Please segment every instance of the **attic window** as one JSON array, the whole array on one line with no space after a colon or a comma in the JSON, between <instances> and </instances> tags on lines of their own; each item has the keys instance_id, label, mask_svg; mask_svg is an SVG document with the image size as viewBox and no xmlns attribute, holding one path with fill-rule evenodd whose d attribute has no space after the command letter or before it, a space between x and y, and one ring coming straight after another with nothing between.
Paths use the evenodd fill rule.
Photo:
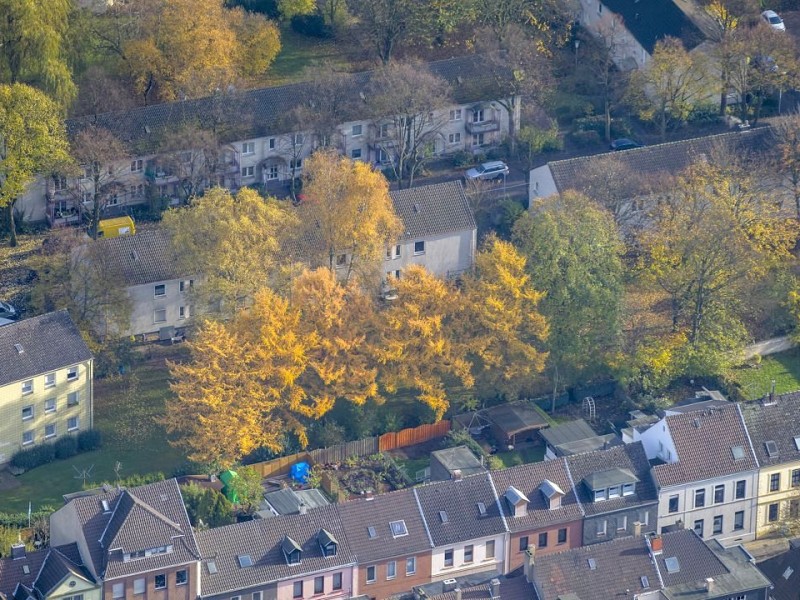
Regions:
<instances>
[{"instance_id":1,"label":"attic window","mask_svg":"<svg viewBox=\"0 0 800 600\"><path fill-rule=\"evenodd\" d=\"M788 580L791 575L793 574L794 570L790 565L789 567L785 568L787 569L783 572L782 577L786 580Z\"/></svg>"},{"instance_id":2,"label":"attic window","mask_svg":"<svg viewBox=\"0 0 800 600\"><path fill-rule=\"evenodd\" d=\"M680 565L677 557L670 557L665 560L665 564L668 574L674 574L680 572Z\"/></svg>"},{"instance_id":3,"label":"attic window","mask_svg":"<svg viewBox=\"0 0 800 600\"><path fill-rule=\"evenodd\" d=\"M18 353L19 354L20 354L24 353L24 349L22 345L22 344L17 343L13 345L15 346L14 347Z\"/></svg>"},{"instance_id":4,"label":"attic window","mask_svg":"<svg viewBox=\"0 0 800 600\"><path fill-rule=\"evenodd\" d=\"M252 559L250 555L240 555L236 557L241 568L249 567L253 565Z\"/></svg>"},{"instance_id":5,"label":"attic window","mask_svg":"<svg viewBox=\"0 0 800 600\"><path fill-rule=\"evenodd\" d=\"M641 584L643 589L647 589L650 587L649 582L649 580L647 576L642 576L641 579Z\"/></svg>"},{"instance_id":6,"label":"attic window","mask_svg":"<svg viewBox=\"0 0 800 600\"><path fill-rule=\"evenodd\" d=\"M368 535L370 539L376 539L377 537L377 533L375 527L371 526L370 526L366 529L368 529Z\"/></svg>"},{"instance_id":7,"label":"attic window","mask_svg":"<svg viewBox=\"0 0 800 600\"><path fill-rule=\"evenodd\" d=\"M394 521L389 523L393 538L401 537L408 535L408 531L404 520Z\"/></svg>"},{"instance_id":8,"label":"attic window","mask_svg":"<svg viewBox=\"0 0 800 600\"><path fill-rule=\"evenodd\" d=\"M447 513L444 511L439 511L439 516L441 523L448 523L449 519Z\"/></svg>"},{"instance_id":9,"label":"attic window","mask_svg":"<svg viewBox=\"0 0 800 600\"><path fill-rule=\"evenodd\" d=\"M218 571L216 563L214 560L209 560L206 564L207 569L209 574L213 575L218 573Z\"/></svg>"},{"instance_id":10,"label":"attic window","mask_svg":"<svg viewBox=\"0 0 800 600\"><path fill-rule=\"evenodd\" d=\"M285 536L281 544L281 546L287 565L301 564L301 558L302 548L298 543L288 536Z\"/></svg>"},{"instance_id":11,"label":"attic window","mask_svg":"<svg viewBox=\"0 0 800 600\"><path fill-rule=\"evenodd\" d=\"M731 449L734 460L738 461L744 458L744 450L742 446L735 446L731 448Z\"/></svg>"},{"instance_id":12,"label":"attic window","mask_svg":"<svg viewBox=\"0 0 800 600\"><path fill-rule=\"evenodd\" d=\"M317 538L321 550L324 557L333 557L337 555L338 542L332 534L326 529L322 528L318 533Z\"/></svg>"},{"instance_id":13,"label":"attic window","mask_svg":"<svg viewBox=\"0 0 800 600\"><path fill-rule=\"evenodd\" d=\"M769 440L764 443L765 448L768 455L771 458L778 456L779 453L777 445L775 441Z\"/></svg>"},{"instance_id":14,"label":"attic window","mask_svg":"<svg viewBox=\"0 0 800 600\"><path fill-rule=\"evenodd\" d=\"M593 571L596 570L597 566L596 561L594 558L590 558L586 561L588 562L589 569Z\"/></svg>"},{"instance_id":15,"label":"attic window","mask_svg":"<svg viewBox=\"0 0 800 600\"><path fill-rule=\"evenodd\" d=\"M800 451L800 436L796 436L792 439L794 439L795 446L798 451Z\"/></svg>"},{"instance_id":16,"label":"attic window","mask_svg":"<svg viewBox=\"0 0 800 600\"><path fill-rule=\"evenodd\" d=\"M487 509L485 503L481 502L478 502L477 505L479 516L480 517L486 517L487 515Z\"/></svg>"},{"instance_id":17,"label":"attic window","mask_svg":"<svg viewBox=\"0 0 800 600\"><path fill-rule=\"evenodd\" d=\"M29 565L25 564L27 565L23 565L23 572L24 574L29 575L30 574L30 570ZM788 580L788 577L787 578Z\"/></svg>"},{"instance_id":18,"label":"attic window","mask_svg":"<svg viewBox=\"0 0 800 600\"><path fill-rule=\"evenodd\" d=\"M104 513L107 513L111 511L109 501L105 499L101 501L101 506Z\"/></svg>"}]
</instances>

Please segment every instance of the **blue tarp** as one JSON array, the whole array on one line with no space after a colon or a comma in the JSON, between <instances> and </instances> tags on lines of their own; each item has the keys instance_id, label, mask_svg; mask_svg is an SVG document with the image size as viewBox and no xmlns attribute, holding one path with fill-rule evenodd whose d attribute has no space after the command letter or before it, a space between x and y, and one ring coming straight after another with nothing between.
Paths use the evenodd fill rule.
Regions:
<instances>
[{"instance_id":1,"label":"blue tarp","mask_svg":"<svg viewBox=\"0 0 800 600\"><path fill-rule=\"evenodd\" d=\"M292 466L290 472L291 478L300 483L307 483L310 467L307 462L299 462Z\"/></svg>"}]
</instances>

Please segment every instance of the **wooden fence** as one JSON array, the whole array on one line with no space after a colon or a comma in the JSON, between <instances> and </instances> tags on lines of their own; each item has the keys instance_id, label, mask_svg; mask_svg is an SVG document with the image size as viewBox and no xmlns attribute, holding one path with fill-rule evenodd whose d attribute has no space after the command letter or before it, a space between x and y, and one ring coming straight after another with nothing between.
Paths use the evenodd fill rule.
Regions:
<instances>
[{"instance_id":1,"label":"wooden fence","mask_svg":"<svg viewBox=\"0 0 800 600\"><path fill-rule=\"evenodd\" d=\"M249 465L258 471L262 478L274 477L288 474L292 466L298 462L307 462L311 464L321 464L341 462L352 456L362 457L429 441L447 434L451 427L450 421L443 420L433 424L427 424L412 428L405 429L398 432L390 432L378 437L372 437L345 443L327 448L305 451L288 456Z\"/></svg>"}]
</instances>

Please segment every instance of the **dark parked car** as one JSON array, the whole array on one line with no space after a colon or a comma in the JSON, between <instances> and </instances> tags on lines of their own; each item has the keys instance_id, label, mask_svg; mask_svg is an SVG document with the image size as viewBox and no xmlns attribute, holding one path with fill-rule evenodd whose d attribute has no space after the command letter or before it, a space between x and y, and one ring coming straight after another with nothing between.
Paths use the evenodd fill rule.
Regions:
<instances>
[{"instance_id":1,"label":"dark parked car","mask_svg":"<svg viewBox=\"0 0 800 600\"><path fill-rule=\"evenodd\" d=\"M642 147L643 145L633 140L626 138L621 138L611 141L610 148L615 151L627 150Z\"/></svg>"},{"instance_id":2,"label":"dark parked car","mask_svg":"<svg viewBox=\"0 0 800 600\"><path fill-rule=\"evenodd\" d=\"M10 304L6 302L0 301L0 318L5 319L16 319L18 316L17 310Z\"/></svg>"}]
</instances>

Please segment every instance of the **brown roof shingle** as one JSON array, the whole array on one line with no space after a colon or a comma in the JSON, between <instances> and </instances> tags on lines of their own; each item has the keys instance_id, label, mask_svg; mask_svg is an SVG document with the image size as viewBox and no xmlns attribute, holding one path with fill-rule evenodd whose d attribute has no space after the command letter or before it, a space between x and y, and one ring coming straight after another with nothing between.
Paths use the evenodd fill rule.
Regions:
<instances>
[{"instance_id":1,"label":"brown roof shingle","mask_svg":"<svg viewBox=\"0 0 800 600\"><path fill-rule=\"evenodd\" d=\"M758 465L737 404L729 406L665 417L666 424L676 449L677 462L653 466L653 474L659 485L663 487L701 481L757 469ZM741 453L741 458L735 458L734 453Z\"/></svg>"}]
</instances>

